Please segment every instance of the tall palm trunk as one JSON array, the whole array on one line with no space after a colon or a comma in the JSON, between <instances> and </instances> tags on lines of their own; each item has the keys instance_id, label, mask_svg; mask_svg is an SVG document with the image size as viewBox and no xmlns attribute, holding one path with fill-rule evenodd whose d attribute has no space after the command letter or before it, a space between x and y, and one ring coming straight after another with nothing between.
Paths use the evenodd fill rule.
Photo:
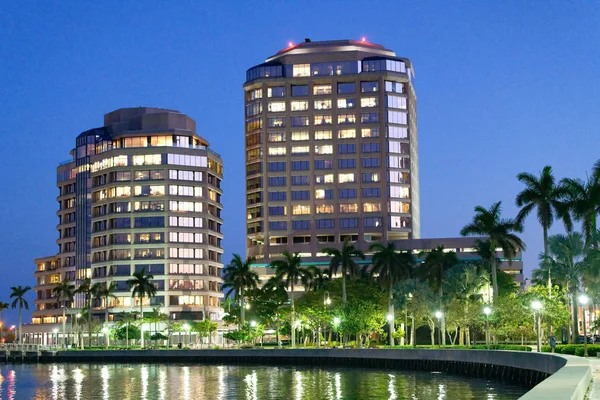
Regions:
<instances>
[{"instance_id":1,"label":"tall palm trunk","mask_svg":"<svg viewBox=\"0 0 600 400\"><path fill-rule=\"evenodd\" d=\"M2 347L3 341L3 335L4 337L3 330L3 323L0 323L0 347ZM2 312L0 309L0 321L4 321L2 319Z\"/></svg>"},{"instance_id":2,"label":"tall palm trunk","mask_svg":"<svg viewBox=\"0 0 600 400\"><path fill-rule=\"evenodd\" d=\"M342 302L344 310L346 309L347 302L346 287L346 272L347 271L343 270L342 277Z\"/></svg>"},{"instance_id":3,"label":"tall palm trunk","mask_svg":"<svg viewBox=\"0 0 600 400\"><path fill-rule=\"evenodd\" d=\"M19 333L18 331L19 338L19 342L22 347L23 344L22 325L22 307L20 303L19 305Z\"/></svg>"},{"instance_id":4,"label":"tall palm trunk","mask_svg":"<svg viewBox=\"0 0 600 400\"><path fill-rule=\"evenodd\" d=\"M496 250L496 244L492 241L490 241L491 260L490 260L492 280L493 290L493 303L497 305L498 297L498 292L497 273Z\"/></svg>"},{"instance_id":5,"label":"tall palm trunk","mask_svg":"<svg viewBox=\"0 0 600 400\"><path fill-rule=\"evenodd\" d=\"M446 335L445 316L445 312L443 306L443 290L442 285L440 280L439 292L441 317L440 319L441 339L441 345L446 345Z\"/></svg>"},{"instance_id":6,"label":"tall palm trunk","mask_svg":"<svg viewBox=\"0 0 600 400\"><path fill-rule=\"evenodd\" d=\"M578 318L578 311L576 301L576 287L572 287L570 290L572 317L573 328L572 333L572 344L577 344L579 335Z\"/></svg>"},{"instance_id":7,"label":"tall palm trunk","mask_svg":"<svg viewBox=\"0 0 600 400\"><path fill-rule=\"evenodd\" d=\"M109 297L107 296L105 300L105 330L106 328L105 337L105 348L108 349L109 345L109 340L108 321L109 316L108 313L108 307Z\"/></svg>"},{"instance_id":8,"label":"tall palm trunk","mask_svg":"<svg viewBox=\"0 0 600 400\"><path fill-rule=\"evenodd\" d=\"M144 343L145 341L143 327L144 321L143 323L144 318L143 309L143 296L140 296L140 305L141 323L140 327L141 337L141 346L142 350L144 347Z\"/></svg>"},{"instance_id":9,"label":"tall palm trunk","mask_svg":"<svg viewBox=\"0 0 600 400\"><path fill-rule=\"evenodd\" d=\"M548 237L548 227L544 225L543 228L543 234L544 256L544 260L547 261L549 252ZM548 284L547 282L548 287L549 297L552 298L552 287L551 272L551 268L549 265L548 270Z\"/></svg>"},{"instance_id":10,"label":"tall palm trunk","mask_svg":"<svg viewBox=\"0 0 600 400\"><path fill-rule=\"evenodd\" d=\"M296 336L295 317L294 296L293 297L294 291L294 286L292 282L291 287L291 337L292 347L295 347L296 343Z\"/></svg>"},{"instance_id":11,"label":"tall palm trunk","mask_svg":"<svg viewBox=\"0 0 600 400\"><path fill-rule=\"evenodd\" d=\"M239 329L242 329L244 325L245 319L245 309L244 296L244 292L243 288L240 288L240 319L241 321Z\"/></svg>"},{"instance_id":12,"label":"tall palm trunk","mask_svg":"<svg viewBox=\"0 0 600 400\"><path fill-rule=\"evenodd\" d=\"M393 301L393 290L391 282L389 288L388 307L389 313L391 317L389 324L390 346L394 346L394 337L393 335L395 331L395 318L394 320L395 313Z\"/></svg>"},{"instance_id":13,"label":"tall palm trunk","mask_svg":"<svg viewBox=\"0 0 600 400\"><path fill-rule=\"evenodd\" d=\"M91 328L92 320L92 309L91 298L88 303L88 347L91 348L92 344L92 332Z\"/></svg>"},{"instance_id":14,"label":"tall palm trunk","mask_svg":"<svg viewBox=\"0 0 600 400\"><path fill-rule=\"evenodd\" d=\"M66 348L66 305L65 303L67 302L63 302L63 306L62 323L62 331L63 335L62 342L62 347L65 348ZM0 336L0 340L1 342L1 338Z\"/></svg>"}]
</instances>

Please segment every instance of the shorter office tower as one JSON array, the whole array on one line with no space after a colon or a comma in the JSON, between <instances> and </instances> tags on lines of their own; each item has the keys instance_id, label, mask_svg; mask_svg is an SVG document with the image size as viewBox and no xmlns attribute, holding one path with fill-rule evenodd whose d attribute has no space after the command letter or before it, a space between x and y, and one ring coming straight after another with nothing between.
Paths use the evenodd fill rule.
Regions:
<instances>
[{"instance_id":1,"label":"shorter office tower","mask_svg":"<svg viewBox=\"0 0 600 400\"><path fill-rule=\"evenodd\" d=\"M36 297L31 326L27 327L30 341L46 344L48 333L62 325L62 305L54 295L52 289L65 280L78 287L86 277L93 282L115 283L117 289L107 305L105 298L94 298L92 304L93 318L103 320L107 307L111 322L119 312L140 310L140 299L132 297L128 281L133 273L142 271L153 276L156 296L142 301L145 313L158 306L170 319L185 320L220 319L222 253L221 184L223 170L221 157L209 148L209 143L197 133L195 121L178 111L142 107L120 109L104 115L104 126L80 134L71 153L72 158L57 167L58 206L58 254L36 259ZM76 311L85 308L87 298L80 294L65 303L67 319L71 324Z\"/></svg>"}]
</instances>

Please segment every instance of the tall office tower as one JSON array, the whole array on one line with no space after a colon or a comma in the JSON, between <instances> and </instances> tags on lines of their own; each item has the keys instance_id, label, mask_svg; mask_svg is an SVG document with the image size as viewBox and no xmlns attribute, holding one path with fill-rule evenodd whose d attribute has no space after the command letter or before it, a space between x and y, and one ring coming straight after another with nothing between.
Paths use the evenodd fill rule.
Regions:
<instances>
[{"instance_id":1,"label":"tall office tower","mask_svg":"<svg viewBox=\"0 0 600 400\"><path fill-rule=\"evenodd\" d=\"M411 79L413 71L410 61L379 45L361 41L344 40L315 42L306 39L303 43L292 45L247 71L244 87L245 103L247 242L247 256L257 256L259 264L267 263L285 250L300 252L306 261L317 260L323 247L338 246L347 237L364 250L373 242L420 238L416 98Z\"/></svg>"},{"instance_id":2,"label":"tall office tower","mask_svg":"<svg viewBox=\"0 0 600 400\"><path fill-rule=\"evenodd\" d=\"M153 283L157 290L156 297L144 301L145 310L158 306L173 319L216 319L220 316L222 235L221 200L222 161L218 154L210 150L208 142L196 133L196 124L191 118L177 111L142 107L120 109L104 115L104 126L81 133L71 154L72 158L57 168L58 204L58 255L37 259L36 309L33 313L33 324L52 324L61 321L62 310L52 292L52 287L66 279L76 287L88 276L94 282L116 283L116 299L111 299L108 307L111 314L139 308L139 300L133 297L127 282L134 272L143 271L154 276ZM94 299L93 316L104 319L104 299ZM87 299L78 294L68 309L84 308Z\"/></svg>"}]
</instances>

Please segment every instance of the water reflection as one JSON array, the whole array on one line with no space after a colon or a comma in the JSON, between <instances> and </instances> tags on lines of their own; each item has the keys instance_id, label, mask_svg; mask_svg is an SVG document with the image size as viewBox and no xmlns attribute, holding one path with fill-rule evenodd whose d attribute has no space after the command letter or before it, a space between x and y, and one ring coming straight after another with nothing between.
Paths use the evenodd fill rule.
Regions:
<instances>
[{"instance_id":1,"label":"water reflection","mask_svg":"<svg viewBox=\"0 0 600 400\"><path fill-rule=\"evenodd\" d=\"M345 399L388 399L392 400L409 399L429 400L442 399L491 399L502 400L518 398L526 391L520 388L504 385L498 382L419 372L350 369L330 367L326 370L316 368L207 365L166 365L150 364L142 365L57 364L53 365L17 365L13 366L0 365L0 399L24 399L49 400L101 398L105 400L148 399L208 399L212 400L241 399L251 400L266 399L338 400Z\"/></svg>"}]
</instances>

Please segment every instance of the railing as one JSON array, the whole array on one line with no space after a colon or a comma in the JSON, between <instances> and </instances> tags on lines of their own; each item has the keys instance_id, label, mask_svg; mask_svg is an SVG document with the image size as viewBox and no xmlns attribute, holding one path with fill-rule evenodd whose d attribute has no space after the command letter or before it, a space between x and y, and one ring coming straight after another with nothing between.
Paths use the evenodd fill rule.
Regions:
<instances>
[{"instance_id":1,"label":"railing","mask_svg":"<svg viewBox=\"0 0 600 400\"><path fill-rule=\"evenodd\" d=\"M59 345L51 345L29 344L22 344L24 345L13 343L5 343L0 345L0 351L6 350L11 352L15 351L19 352L22 351L27 352L50 351L55 351L61 348Z\"/></svg>"}]
</instances>

